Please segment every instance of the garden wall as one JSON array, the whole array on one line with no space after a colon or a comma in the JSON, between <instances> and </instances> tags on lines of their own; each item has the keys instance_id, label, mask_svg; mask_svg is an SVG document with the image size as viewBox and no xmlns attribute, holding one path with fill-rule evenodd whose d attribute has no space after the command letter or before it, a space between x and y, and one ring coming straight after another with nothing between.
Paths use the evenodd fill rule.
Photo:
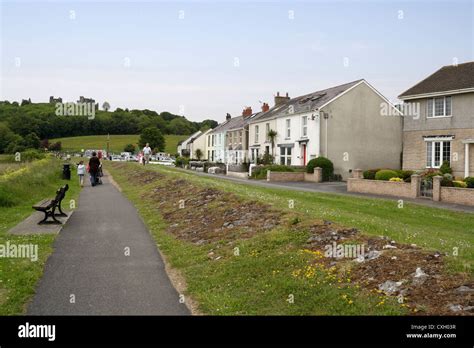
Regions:
<instances>
[{"instance_id":1,"label":"garden wall","mask_svg":"<svg viewBox=\"0 0 474 348\"><path fill-rule=\"evenodd\" d=\"M451 203L459 204L468 205L474 206L474 189L470 189L453 187L441 187L440 197L440 201Z\"/></svg>"},{"instance_id":2,"label":"garden wall","mask_svg":"<svg viewBox=\"0 0 474 348\"><path fill-rule=\"evenodd\" d=\"M267 181L275 181L273 182L282 181L308 181L317 183L322 182L322 168L315 168L314 173L298 172L283 172L267 171Z\"/></svg>"},{"instance_id":3,"label":"garden wall","mask_svg":"<svg viewBox=\"0 0 474 348\"><path fill-rule=\"evenodd\" d=\"M411 183L399 182L394 182L377 180L373 180L354 178L349 178L347 181L347 191L350 192L367 193L411 198L415 198L416 196L414 192Z\"/></svg>"},{"instance_id":4,"label":"garden wall","mask_svg":"<svg viewBox=\"0 0 474 348\"><path fill-rule=\"evenodd\" d=\"M421 177L418 175L411 175L411 183L363 179L362 174L362 170L358 169L353 171L353 177L348 179L347 184L347 191L352 192L385 195L399 197L415 198L420 197L420 187ZM450 203L474 206L474 189L450 187L441 187L441 176L435 176L433 179L433 201L440 201Z\"/></svg>"}]
</instances>

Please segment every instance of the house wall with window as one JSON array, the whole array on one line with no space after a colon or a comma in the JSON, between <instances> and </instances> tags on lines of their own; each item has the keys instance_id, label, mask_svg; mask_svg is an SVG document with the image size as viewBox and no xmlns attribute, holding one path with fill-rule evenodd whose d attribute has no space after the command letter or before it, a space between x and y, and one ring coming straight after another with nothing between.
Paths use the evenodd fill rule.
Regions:
<instances>
[{"instance_id":1,"label":"house wall with window","mask_svg":"<svg viewBox=\"0 0 474 348\"><path fill-rule=\"evenodd\" d=\"M255 163L256 158L264 155L267 150L270 155L272 152L272 148L271 139L267 135L269 130L277 131L276 124L276 119L266 119L268 120L255 121L250 123L248 127L248 140L249 158L252 163ZM275 155L277 154L277 150L276 146L279 135L278 134L274 141L275 145ZM257 130L258 128L258 136L256 136Z\"/></svg>"},{"instance_id":2,"label":"house wall with window","mask_svg":"<svg viewBox=\"0 0 474 348\"><path fill-rule=\"evenodd\" d=\"M394 116L384 116L381 111L383 106L388 102L380 94L365 83L361 83L348 91L321 109L326 114L327 118L321 117L321 155L330 159L334 165L334 173L342 175L343 179L350 177L352 170L357 169L386 168L397 169L401 168L402 138L402 117L397 115L394 107L390 106L390 110L393 111Z\"/></svg>"},{"instance_id":3,"label":"house wall with window","mask_svg":"<svg viewBox=\"0 0 474 348\"><path fill-rule=\"evenodd\" d=\"M445 159L449 161L454 175L460 177L465 177L465 146L464 139L474 139L474 93L459 94L410 100L409 103L420 103L420 117L405 117L404 126L403 168L409 170L419 170L427 168L439 168ZM469 151L469 174L474 176L474 151ZM470 148L474 150L471 144Z\"/></svg>"},{"instance_id":4,"label":"house wall with window","mask_svg":"<svg viewBox=\"0 0 474 348\"><path fill-rule=\"evenodd\" d=\"M319 130L319 119L314 112L291 114L289 109L286 116L276 118L276 124L277 136L275 150L275 162L280 164L289 165L306 165L309 160L316 158L319 154L320 135Z\"/></svg>"}]
</instances>

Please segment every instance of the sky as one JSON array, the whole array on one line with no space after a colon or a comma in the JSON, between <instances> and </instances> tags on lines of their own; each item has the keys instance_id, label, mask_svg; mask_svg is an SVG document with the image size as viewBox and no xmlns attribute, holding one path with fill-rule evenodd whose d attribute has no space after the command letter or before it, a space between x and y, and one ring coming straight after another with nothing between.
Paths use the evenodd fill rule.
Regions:
<instances>
[{"instance_id":1,"label":"sky","mask_svg":"<svg viewBox=\"0 0 474 348\"><path fill-rule=\"evenodd\" d=\"M444 65L474 61L474 0L425 1L120 1L15 1L0 0L0 100L20 101L29 98L34 102L47 102L51 95L62 97L64 101L76 101L80 96L91 97L100 103L108 101L112 107L147 109L183 114L190 120L199 121L209 118L222 122L227 112L239 116L245 106L251 106L256 112L264 101L273 106L273 97L278 91L294 97L363 78L390 100L395 102L398 95Z\"/></svg>"}]
</instances>

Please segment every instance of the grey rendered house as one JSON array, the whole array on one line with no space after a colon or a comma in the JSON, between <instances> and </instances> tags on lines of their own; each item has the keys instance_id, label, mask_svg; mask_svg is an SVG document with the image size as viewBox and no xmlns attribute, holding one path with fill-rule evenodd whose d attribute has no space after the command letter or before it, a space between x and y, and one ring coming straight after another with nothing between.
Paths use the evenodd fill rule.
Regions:
<instances>
[{"instance_id":1,"label":"grey rendered house","mask_svg":"<svg viewBox=\"0 0 474 348\"><path fill-rule=\"evenodd\" d=\"M293 98L277 96L273 107L251 120L249 128L249 148L258 150L258 155L269 151L269 141L266 135L268 129L276 130L274 158L275 163L290 165L306 165L309 160L321 156L329 158L334 163L334 173L341 175L344 180L350 177L353 169L388 168L399 169L401 165L402 139L402 118L399 111L393 105L365 80L361 79Z\"/></svg>"},{"instance_id":2,"label":"grey rendered house","mask_svg":"<svg viewBox=\"0 0 474 348\"><path fill-rule=\"evenodd\" d=\"M404 117L403 136L403 169L414 170L429 168L439 168L444 161L448 161L453 169L453 175L457 177L474 176L474 61L457 65L445 66L435 72L400 95L399 99L404 100L404 106L408 105L415 109L419 108L419 114Z\"/></svg>"}]
</instances>

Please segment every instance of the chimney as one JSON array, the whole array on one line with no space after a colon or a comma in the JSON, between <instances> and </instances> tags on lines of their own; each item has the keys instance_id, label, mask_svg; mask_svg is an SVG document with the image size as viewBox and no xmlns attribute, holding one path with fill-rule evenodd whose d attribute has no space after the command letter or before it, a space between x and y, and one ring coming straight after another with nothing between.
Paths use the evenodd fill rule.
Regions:
<instances>
[{"instance_id":1,"label":"chimney","mask_svg":"<svg viewBox=\"0 0 474 348\"><path fill-rule=\"evenodd\" d=\"M226 121L230 120L231 118L231 116L228 112L226 115Z\"/></svg>"},{"instance_id":2,"label":"chimney","mask_svg":"<svg viewBox=\"0 0 474 348\"><path fill-rule=\"evenodd\" d=\"M279 92L277 92L277 94L274 98L275 106L278 106L283 104L290 100L290 98L287 91L285 98L282 95L281 97Z\"/></svg>"},{"instance_id":3,"label":"chimney","mask_svg":"<svg viewBox=\"0 0 474 348\"><path fill-rule=\"evenodd\" d=\"M269 109L270 108L268 104L267 103L263 103L262 107L261 108L262 112L267 112Z\"/></svg>"},{"instance_id":4,"label":"chimney","mask_svg":"<svg viewBox=\"0 0 474 348\"><path fill-rule=\"evenodd\" d=\"M253 112L252 113L252 108L250 107L245 107L242 113L242 116L244 116L244 118L251 116Z\"/></svg>"}]
</instances>

